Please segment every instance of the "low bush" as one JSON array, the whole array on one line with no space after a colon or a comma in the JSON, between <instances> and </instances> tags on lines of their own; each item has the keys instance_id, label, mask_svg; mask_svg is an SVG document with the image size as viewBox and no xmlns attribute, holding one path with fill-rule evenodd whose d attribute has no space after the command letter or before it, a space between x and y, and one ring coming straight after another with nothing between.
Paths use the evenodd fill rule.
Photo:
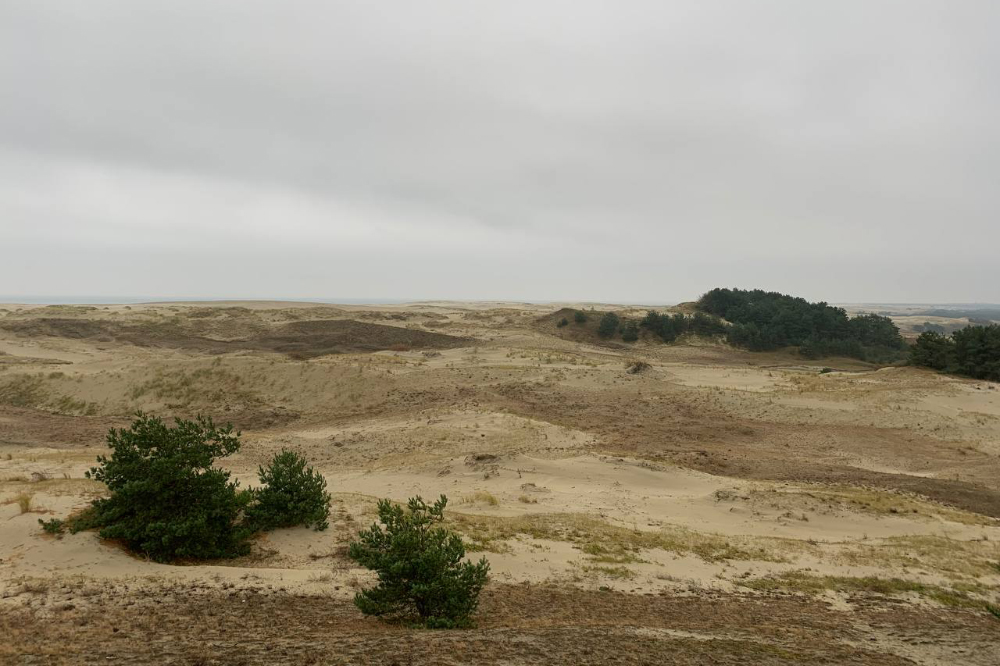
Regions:
<instances>
[{"instance_id":1,"label":"low bush","mask_svg":"<svg viewBox=\"0 0 1000 666\"><path fill-rule=\"evenodd\" d=\"M648 370L652 367L649 363L641 360L632 360L626 363L626 371L630 374L639 374Z\"/></svg>"},{"instance_id":2,"label":"low bush","mask_svg":"<svg viewBox=\"0 0 1000 666\"><path fill-rule=\"evenodd\" d=\"M44 531L49 534L57 535L62 533L65 527L63 519L52 519L47 521L40 519L38 521Z\"/></svg>"},{"instance_id":3,"label":"low bush","mask_svg":"<svg viewBox=\"0 0 1000 666\"><path fill-rule=\"evenodd\" d=\"M561 328L567 326L570 322L564 317L557 323L557 327Z\"/></svg>"},{"instance_id":4,"label":"low bush","mask_svg":"<svg viewBox=\"0 0 1000 666\"><path fill-rule=\"evenodd\" d=\"M582 311L577 310L574 314L574 320L577 324L581 324L585 323L588 319L586 314Z\"/></svg>"},{"instance_id":5,"label":"low bush","mask_svg":"<svg viewBox=\"0 0 1000 666\"><path fill-rule=\"evenodd\" d=\"M484 557L478 563L464 562L465 548L460 535L440 525L447 499L443 494L433 505L428 505L419 497L411 498L405 508L386 499L378 502L379 523L359 533L359 541L350 544L349 557L378 574L378 586L360 591L355 597L355 604L366 615L416 620L420 624L432 628L452 628L469 626L481 591L488 579L489 564Z\"/></svg>"},{"instance_id":6,"label":"low bush","mask_svg":"<svg viewBox=\"0 0 1000 666\"><path fill-rule=\"evenodd\" d=\"M309 466L303 456L291 451L283 450L274 456L268 467L259 466L259 477L262 487L252 490L253 502L246 511L246 524L254 530L265 530L302 525L319 531L327 529L331 496L326 490L326 481L322 475Z\"/></svg>"}]
</instances>

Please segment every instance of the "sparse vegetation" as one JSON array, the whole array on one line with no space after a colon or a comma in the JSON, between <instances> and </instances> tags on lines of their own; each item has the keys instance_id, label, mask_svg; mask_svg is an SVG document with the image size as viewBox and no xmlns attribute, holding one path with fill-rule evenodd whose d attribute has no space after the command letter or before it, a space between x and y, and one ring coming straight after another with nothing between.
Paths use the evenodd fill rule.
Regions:
<instances>
[{"instance_id":1,"label":"sparse vegetation","mask_svg":"<svg viewBox=\"0 0 1000 666\"><path fill-rule=\"evenodd\" d=\"M16 375L0 386L0 404L16 407L37 407L47 399L48 393L44 387L44 381L41 375Z\"/></svg>"},{"instance_id":2,"label":"sparse vegetation","mask_svg":"<svg viewBox=\"0 0 1000 666\"><path fill-rule=\"evenodd\" d=\"M462 498L462 503L469 504L485 504L491 506L497 506L499 503L498 499L492 494L487 491L477 491Z\"/></svg>"},{"instance_id":3,"label":"sparse vegetation","mask_svg":"<svg viewBox=\"0 0 1000 666\"><path fill-rule=\"evenodd\" d=\"M465 550L461 537L441 525L447 498L443 495L432 505L428 505L419 497L411 498L405 508L386 499L378 502L379 523L358 534L360 539L349 546L349 556L360 564L376 572L379 582L376 587L360 591L355 598L355 603L364 614L414 620L430 628L450 628L470 626L471 617L477 606L480 592L487 581L489 565L485 558L476 563L464 562Z\"/></svg>"},{"instance_id":4,"label":"sparse vegetation","mask_svg":"<svg viewBox=\"0 0 1000 666\"><path fill-rule=\"evenodd\" d=\"M945 588L941 586L894 578L827 576L815 576L799 571L779 575L742 581L740 585L756 590L769 591L788 589L815 594L829 590L850 593L867 593L888 595L914 593L946 606L974 608L981 606L982 602L972 597L965 591Z\"/></svg>"},{"instance_id":5,"label":"sparse vegetation","mask_svg":"<svg viewBox=\"0 0 1000 666\"><path fill-rule=\"evenodd\" d=\"M651 369L652 366L647 362L638 359L634 359L626 362L626 371L630 374L639 374Z\"/></svg>"},{"instance_id":6,"label":"sparse vegetation","mask_svg":"<svg viewBox=\"0 0 1000 666\"><path fill-rule=\"evenodd\" d=\"M588 320L587 315L582 311L578 310L574 312L574 320L576 324L583 324Z\"/></svg>"},{"instance_id":7,"label":"sparse vegetation","mask_svg":"<svg viewBox=\"0 0 1000 666\"><path fill-rule=\"evenodd\" d=\"M557 327L561 328L566 326L570 323L569 322L567 318L563 317L557 324Z\"/></svg>"},{"instance_id":8,"label":"sparse vegetation","mask_svg":"<svg viewBox=\"0 0 1000 666\"><path fill-rule=\"evenodd\" d=\"M785 552L796 547L793 542L777 539L736 539L708 533L702 533L675 526L666 527L660 530L635 530L610 524L599 518L583 514L550 513L509 517L457 514L448 520L470 539L472 550L502 552L508 550L505 542L521 535L536 539L564 541L592 548L600 547L611 553L634 552L649 549L660 549L681 554L692 554L710 562L732 560L785 561Z\"/></svg>"},{"instance_id":9,"label":"sparse vegetation","mask_svg":"<svg viewBox=\"0 0 1000 666\"><path fill-rule=\"evenodd\" d=\"M21 514L27 513L31 511L32 495L26 493L22 493L16 497L14 501L17 503Z\"/></svg>"}]
</instances>

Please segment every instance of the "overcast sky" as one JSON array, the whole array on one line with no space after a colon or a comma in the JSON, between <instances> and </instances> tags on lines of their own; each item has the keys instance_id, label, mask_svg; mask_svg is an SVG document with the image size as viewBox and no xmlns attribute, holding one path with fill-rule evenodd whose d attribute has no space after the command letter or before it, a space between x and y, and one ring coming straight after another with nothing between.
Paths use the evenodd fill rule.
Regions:
<instances>
[{"instance_id":1,"label":"overcast sky","mask_svg":"<svg viewBox=\"0 0 1000 666\"><path fill-rule=\"evenodd\" d=\"M576 300L669 303L692 299L713 286L764 287L835 302L1000 301L1000 1L655 1L397 2L0 0L0 296L74 296Z\"/></svg>"}]
</instances>

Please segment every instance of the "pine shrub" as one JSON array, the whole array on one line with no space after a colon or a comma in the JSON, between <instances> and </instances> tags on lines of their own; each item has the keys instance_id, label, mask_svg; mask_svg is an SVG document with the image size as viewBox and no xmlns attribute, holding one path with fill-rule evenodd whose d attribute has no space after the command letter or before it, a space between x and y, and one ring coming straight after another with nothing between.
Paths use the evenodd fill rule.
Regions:
<instances>
[{"instance_id":1,"label":"pine shrub","mask_svg":"<svg viewBox=\"0 0 1000 666\"><path fill-rule=\"evenodd\" d=\"M259 466L259 477L262 487L252 491L254 503L247 510L245 522L254 529L264 530L301 525L320 531L328 527L331 496L326 490L326 481L322 475L309 466L302 456L294 452L283 449L280 453L276 454L268 466Z\"/></svg>"},{"instance_id":2,"label":"pine shrub","mask_svg":"<svg viewBox=\"0 0 1000 666\"><path fill-rule=\"evenodd\" d=\"M489 564L484 557L478 563L464 562L465 549L460 535L440 525L447 499L443 494L433 505L428 505L419 497L411 498L405 508L386 499L378 503L379 524L359 533L359 541L350 544L349 557L378 574L378 586L358 592L354 603L366 615L416 620L429 628L452 628L469 626L481 591L488 579Z\"/></svg>"},{"instance_id":3,"label":"pine shrub","mask_svg":"<svg viewBox=\"0 0 1000 666\"><path fill-rule=\"evenodd\" d=\"M160 562L178 559L233 557L248 552L248 531L239 524L239 517L251 499L251 493L238 489L238 483L229 479L229 472L212 467L215 458L231 455L240 449L240 434L229 425L216 426L210 418L199 417L193 421L177 419L175 427L169 427L159 418L140 413L128 429L111 429L106 437L112 456L98 456L98 464L86 476L107 484L111 496L95 500L81 528L99 527L101 537L120 540L129 548Z\"/></svg>"},{"instance_id":4,"label":"pine shrub","mask_svg":"<svg viewBox=\"0 0 1000 666\"><path fill-rule=\"evenodd\" d=\"M617 333L620 323L620 318L614 313L610 312L603 315L599 322L598 329L598 335L603 338L611 338Z\"/></svg>"}]
</instances>

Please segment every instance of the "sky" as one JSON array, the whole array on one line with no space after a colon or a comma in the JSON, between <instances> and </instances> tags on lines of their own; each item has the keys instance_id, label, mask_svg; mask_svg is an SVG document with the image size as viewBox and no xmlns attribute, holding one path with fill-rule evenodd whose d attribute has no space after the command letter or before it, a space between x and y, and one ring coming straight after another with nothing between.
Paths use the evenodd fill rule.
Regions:
<instances>
[{"instance_id":1,"label":"sky","mask_svg":"<svg viewBox=\"0 0 1000 666\"><path fill-rule=\"evenodd\" d=\"M694 1L269 1L0 0L0 294L8 298L100 297L433 299L677 303L717 286L773 289L828 302L1000 302L1000 4L992 0Z\"/></svg>"}]
</instances>

